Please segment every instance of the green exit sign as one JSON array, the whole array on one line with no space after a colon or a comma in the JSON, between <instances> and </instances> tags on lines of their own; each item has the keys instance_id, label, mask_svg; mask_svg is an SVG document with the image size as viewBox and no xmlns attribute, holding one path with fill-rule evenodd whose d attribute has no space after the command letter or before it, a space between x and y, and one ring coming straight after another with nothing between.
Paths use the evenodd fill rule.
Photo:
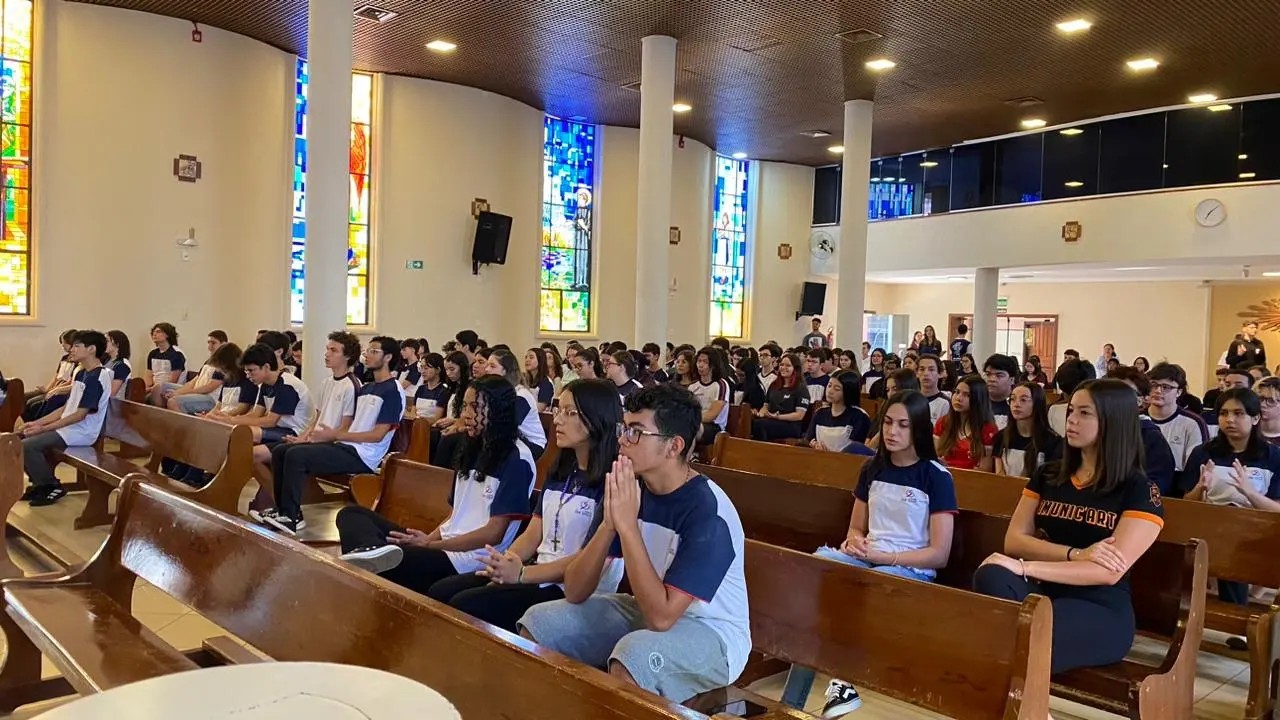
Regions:
<instances>
[{"instance_id":1,"label":"green exit sign","mask_svg":"<svg viewBox=\"0 0 1280 720\"><path fill-rule=\"evenodd\" d=\"M424 269L424 260L410 260L406 262L406 268L413 270L420 270Z\"/></svg>"}]
</instances>

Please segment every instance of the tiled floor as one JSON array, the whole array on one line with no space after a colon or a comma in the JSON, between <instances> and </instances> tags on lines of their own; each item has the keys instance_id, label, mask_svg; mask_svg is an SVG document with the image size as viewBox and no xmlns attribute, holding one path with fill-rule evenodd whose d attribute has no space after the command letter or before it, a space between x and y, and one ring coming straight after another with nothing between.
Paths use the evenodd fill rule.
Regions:
<instances>
[{"instance_id":1,"label":"tiled floor","mask_svg":"<svg viewBox=\"0 0 1280 720\"><path fill-rule=\"evenodd\" d=\"M1195 717L1199 720L1240 720L1250 679L1247 664L1240 660L1202 652L1199 657L1196 687ZM209 621L155 588L140 582L134 594L134 612L141 622L165 640L182 649L196 648L204 638L227 634ZM13 512L38 519L40 528L84 558L91 557L107 535L106 527L75 531L72 522L84 505L84 494L75 493L53 507L32 509L20 502ZM851 720L910 720L943 717L866 690L862 709L850 716ZM1117 720L1118 716L1054 698L1050 702L1054 720ZM751 689L760 694L775 699L780 696L785 679L785 673L756 682ZM29 572L51 570L36 556L23 550L20 543L14 548L15 560ZM820 711L828 678L819 676L805 708L810 713ZM28 720L66 699L24 707L8 718ZM1158 642L1140 641L1134 656L1149 659L1161 656L1164 651ZM44 670L46 676L56 675L57 671L46 659Z\"/></svg>"}]
</instances>

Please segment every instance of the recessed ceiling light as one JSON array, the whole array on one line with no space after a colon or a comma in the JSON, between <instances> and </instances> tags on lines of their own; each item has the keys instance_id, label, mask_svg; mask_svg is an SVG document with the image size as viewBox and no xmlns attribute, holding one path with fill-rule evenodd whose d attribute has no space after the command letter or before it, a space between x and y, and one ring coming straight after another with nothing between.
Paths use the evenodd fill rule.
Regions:
<instances>
[{"instance_id":1,"label":"recessed ceiling light","mask_svg":"<svg viewBox=\"0 0 1280 720\"><path fill-rule=\"evenodd\" d=\"M1274 271L1269 271L1261 273L1263 277L1280 277L1280 272Z\"/></svg>"},{"instance_id":2,"label":"recessed ceiling light","mask_svg":"<svg viewBox=\"0 0 1280 720\"><path fill-rule=\"evenodd\" d=\"M837 154L842 154L845 149L843 145L835 145L829 147L828 150L829 152Z\"/></svg>"},{"instance_id":3,"label":"recessed ceiling light","mask_svg":"<svg viewBox=\"0 0 1280 720\"><path fill-rule=\"evenodd\" d=\"M1082 18L1056 23L1057 29L1065 33L1073 33L1087 30L1091 27L1092 23Z\"/></svg>"},{"instance_id":4,"label":"recessed ceiling light","mask_svg":"<svg viewBox=\"0 0 1280 720\"><path fill-rule=\"evenodd\" d=\"M747 153L743 152L736 152L732 154L732 158L738 160L743 160L748 157Z\"/></svg>"},{"instance_id":5,"label":"recessed ceiling light","mask_svg":"<svg viewBox=\"0 0 1280 720\"><path fill-rule=\"evenodd\" d=\"M458 47L455 43L445 40L438 40L440 39L426 43L425 47L433 52L444 53L453 52Z\"/></svg>"},{"instance_id":6,"label":"recessed ceiling light","mask_svg":"<svg viewBox=\"0 0 1280 720\"><path fill-rule=\"evenodd\" d=\"M1047 123L1045 120L1037 118L1022 120L1020 125L1024 128L1033 129L1045 127Z\"/></svg>"},{"instance_id":7,"label":"recessed ceiling light","mask_svg":"<svg viewBox=\"0 0 1280 720\"><path fill-rule=\"evenodd\" d=\"M1162 164L1162 168L1166 169L1170 168L1168 164Z\"/></svg>"},{"instance_id":8,"label":"recessed ceiling light","mask_svg":"<svg viewBox=\"0 0 1280 720\"><path fill-rule=\"evenodd\" d=\"M1188 101L1192 103L1207 103L1217 100L1217 96L1210 93L1199 93L1197 94L1193 94L1188 97Z\"/></svg>"},{"instance_id":9,"label":"recessed ceiling light","mask_svg":"<svg viewBox=\"0 0 1280 720\"><path fill-rule=\"evenodd\" d=\"M1124 267L1116 269L1119 271L1142 271L1153 270L1157 267L1149 266L1140 266L1138 267Z\"/></svg>"},{"instance_id":10,"label":"recessed ceiling light","mask_svg":"<svg viewBox=\"0 0 1280 720\"><path fill-rule=\"evenodd\" d=\"M887 59L881 58L868 61L865 65L866 67L874 71L883 71L891 69L895 67L896 63Z\"/></svg>"},{"instance_id":11,"label":"recessed ceiling light","mask_svg":"<svg viewBox=\"0 0 1280 720\"><path fill-rule=\"evenodd\" d=\"M1239 176L1240 179L1252 179L1256 177L1256 172L1246 172L1244 173L1240 173Z\"/></svg>"},{"instance_id":12,"label":"recessed ceiling light","mask_svg":"<svg viewBox=\"0 0 1280 720\"><path fill-rule=\"evenodd\" d=\"M1127 61L1126 64L1132 71L1146 71L1156 69L1160 64L1157 59L1148 57Z\"/></svg>"},{"instance_id":13,"label":"recessed ceiling light","mask_svg":"<svg viewBox=\"0 0 1280 720\"><path fill-rule=\"evenodd\" d=\"M920 163L920 167L929 168L937 167L938 163L935 161L931 161L927 160Z\"/></svg>"},{"instance_id":14,"label":"recessed ceiling light","mask_svg":"<svg viewBox=\"0 0 1280 720\"><path fill-rule=\"evenodd\" d=\"M1241 160L1247 160L1249 156L1243 153L1238 155L1238 159Z\"/></svg>"},{"instance_id":15,"label":"recessed ceiling light","mask_svg":"<svg viewBox=\"0 0 1280 720\"><path fill-rule=\"evenodd\" d=\"M817 138L826 137L830 135L830 133L826 131L822 130L810 130L812 131L807 131L802 134L808 137L813 138Z\"/></svg>"},{"instance_id":16,"label":"recessed ceiling light","mask_svg":"<svg viewBox=\"0 0 1280 720\"><path fill-rule=\"evenodd\" d=\"M1207 109L1212 112L1219 112L1226 111L1232 109L1232 106L1229 104L1210 105Z\"/></svg>"},{"instance_id":17,"label":"recessed ceiling light","mask_svg":"<svg viewBox=\"0 0 1280 720\"><path fill-rule=\"evenodd\" d=\"M1076 188L1083 187L1084 183L1080 181L1068 181L1064 183L1066 187L1071 188Z\"/></svg>"},{"instance_id":18,"label":"recessed ceiling light","mask_svg":"<svg viewBox=\"0 0 1280 720\"><path fill-rule=\"evenodd\" d=\"M1069 128L1060 131L1060 134L1067 136L1073 136L1081 134L1085 131L1079 128Z\"/></svg>"},{"instance_id":19,"label":"recessed ceiling light","mask_svg":"<svg viewBox=\"0 0 1280 720\"><path fill-rule=\"evenodd\" d=\"M683 113L691 111L693 109L691 105L684 103L675 103L672 107L673 112L678 113Z\"/></svg>"},{"instance_id":20,"label":"recessed ceiling light","mask_svg":"<svg viewBox=\"0 0 1280 720\"><path fill-rule=\"evenodd\" d=\"M880 182L882 178L876 177L872 177L868 180L870 180L870 182Z\"/></svg>"}]
</instances>

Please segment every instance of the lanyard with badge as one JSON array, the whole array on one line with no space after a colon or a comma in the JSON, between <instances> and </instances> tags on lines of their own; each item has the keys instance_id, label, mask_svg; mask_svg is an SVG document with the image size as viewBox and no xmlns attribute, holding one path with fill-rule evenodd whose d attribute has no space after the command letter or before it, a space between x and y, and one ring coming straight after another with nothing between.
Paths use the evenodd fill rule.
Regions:
<instances>
[{"instance_id":1,"label":"lanyard with badge","mask_svg":"<svg viewBox=\"0 0 1280 720\"><path fill-rule=\"evenodd\" d=\"M577 495L581 488L584 475L580 470L574 470L561 493L559 500L559 504L555 513L553 523L551 545L553 552L560 551L561 535L560 525L561 519L561 514L567 502L573 497Z\"/></svg>"}]
</instances>

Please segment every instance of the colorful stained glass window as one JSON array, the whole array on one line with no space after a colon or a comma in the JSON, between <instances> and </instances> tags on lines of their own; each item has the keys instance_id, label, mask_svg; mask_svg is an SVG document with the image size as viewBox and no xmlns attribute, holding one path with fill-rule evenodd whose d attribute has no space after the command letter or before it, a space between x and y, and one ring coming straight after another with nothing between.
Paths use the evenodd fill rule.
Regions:
<instances>
[{"instance_id":1,"label":"colorful stained glass window","mask_svg":"<svg viewBox=\"0 0 1280 720\"><path fill-rule=\"evenodd\" d=\"M4 0L0 15L0 181L3 192L3 227L0 231L0 316L31 315L30 213L32 66L32 0Z\"/></svg>"},{"instance_id":2,"label":"colorful stained glass window","mask_svg":"<svg viewBox=\"0 0 1280 720\"><path fill-rule=\"evenodd\" d=\"M351 127L349 165L349 229L347 299L347 323L352 326L369 324L370 302L371 153L372 140L373 76L365 73L352 73ZM303 322L306 230L305 209L307 158L307 102L308 66L306 60L298 59L296 72L295 125L293 184L293 213L290 292L290 320L297 325Z\"/></svg>"},{"instance_id":3,"label":"colorful stained glass window","mask_svg":"<svg viewBox=\"0 0 1280 720\"><path fill-rule=\"evenodd\" d=\"M550 332L585 333L590 330L591 308L591 254L592 250L595 152L595 125L547 116L544 122L544 182L542 220L540 313L540 330Z\"/></svg>"},{"instance_id":4,"label":"colorful stained glass window","mask_svg":"<svg viewBox=\"0 0 1280 720\"><path fill-rule=\"evenodd\" d=\"M712 242L710 317L710 335L714 337L744 338L744 329L747 280L747 224L749 161L717 156Z\"/></svg>"}]
</instances>

